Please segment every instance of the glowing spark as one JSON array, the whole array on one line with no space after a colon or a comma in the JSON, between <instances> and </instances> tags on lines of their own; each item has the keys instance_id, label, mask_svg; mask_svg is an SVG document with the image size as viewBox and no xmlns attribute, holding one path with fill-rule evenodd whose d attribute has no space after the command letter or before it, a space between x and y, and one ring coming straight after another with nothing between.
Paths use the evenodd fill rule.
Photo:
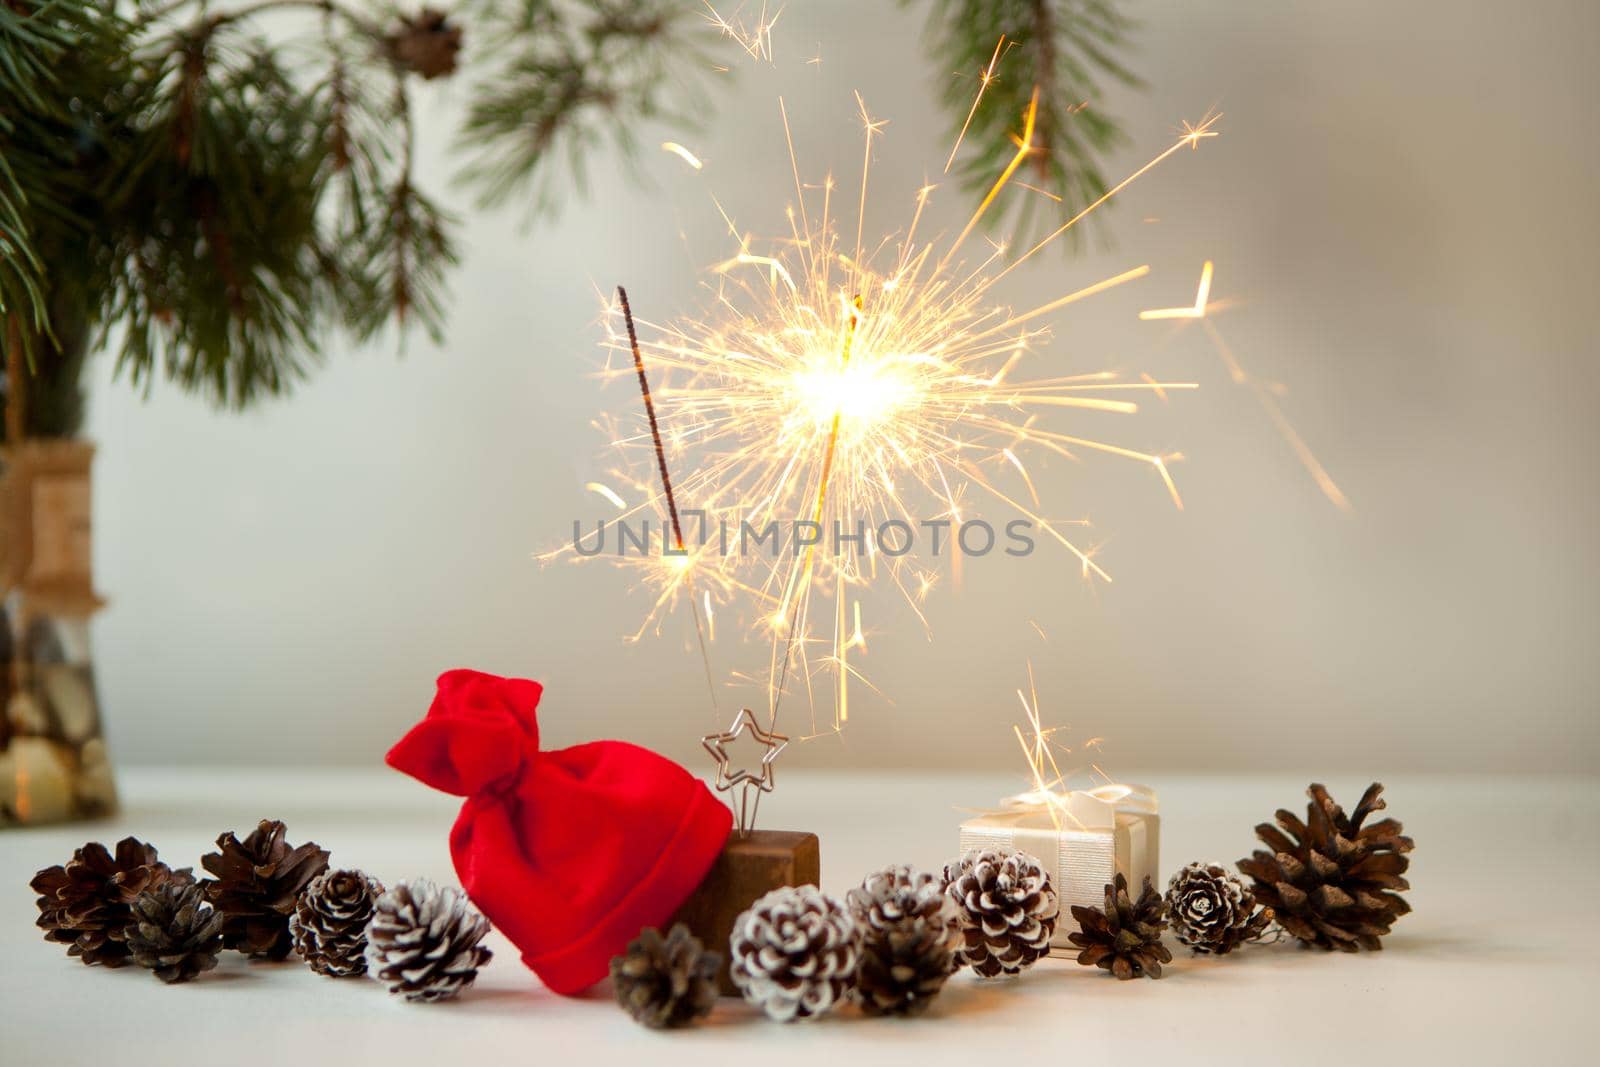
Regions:
<instances>
[{"instance_id":1,"label":"glowing spark","mask_svg":"<svg viewBox=\"0 0 1600 1067\"><path fill-rule=\"evenodd\" d=\"M1042 188L1023 182L1016 182L1017 187L1036 193L1058 203L1064 199L1060 196Z\"/></svg>"},{"instance_id":2,"label":"glowing spark","mask_svg":"<svg viewBox=\"0 0 1600 1067\"><path fill-rule=\"evenodd\" d=\"M1040 316L1048 314L1085 298L1099 294L1124 283L1142 278L1149 274L1149 265L1142 265L1066 295L998 325L990 330L979 334L978 337L984 337L1003 329L1007 329Z\"/></svg>"},{"instance_id":3,"label":"glowing spark","mask_svg":"<svg viewBox=\"0 0 1600 1067\"><path fill-rule=\"evenodd\" d=\"M855 95L865 131L865 142L859 205L855 253L854 259L856 263L862 262L862 240L873 135L883 132L882 131L888 120L875 121L871 119L861 95L858 91ZM859 311L859 295L856 302Z\"/></svg>"},{"instance_id":4,"label":"glowing spark","mask_svg":"<svg viewBox=\"0 0 1600 1067\"><path fill-rule=\"evenodd\" d=\"M1039 91L1035 88L1024 118L1024 130L1020 140L1018 150L979 205L941 262L942 267L957 252L999 193L1031 151L1038 105Z\"/></svg>"},{"instance_id":5,"label":"glowing spark","mask_svg":"<svg viewBox=\"0 0 1600 1067\"><path fill-rule=\"evenodd\" d=\"M747 23L742 14L743 7L736 9L731 17L723 17L708 0L702 0L707 10L706 19L724 36L730 39L752 59L772 62L772 32L783 12L781 7L769 17L767 3L763 0L759 15L751 23Z\"/></svg>"},{"instance_id":6,"label":"glowing spark","mask_svg":"<svg viewBox=\"0 0 1600 1067\"><path fill-rule=\"evenodd\" d=\"M1214 269L1212 261L1208 260L1203 263L1194 304L1189 307L1173 307L1144 310L1139 313L1140 320L1189 319L1204 318L1206 314Z\"/></svg>"},{"instance_id":7,"label":"glowing spark","mask_svg":"<svg viewBox=\"0 0 1600 1067\"><path fill-rule=\"evenodd\" d=\"M1034 485L1025 468L1009 447L1002 449L1002 453L1005 457L1017 470L1023 479L1035 507L1040 507L1040 501Z\"/></svg>"},{"instance_id":8,"label":"glowing spark","mask_svg":"<svg viewBox=\"0 0 1600 1067\"><path fill-rule=\"evenodd\" d=\"M1353 510L1349 500L1283 412L1271 390L1247 374L1209 318L1204 318L1202 324L1236 383L1250 386L1269 418L1326 498L1341 511L1348 512Z\"/></svg>"},{"instance_id":9,"label":"glowing spark","mask_svg":"<svg viewBox=\"0 0 1600 1067\"><path fill-rule=\"evenodd\" d=\"M584 488L589 491L595 492L609 501L620 511L625 511L627 507L623 499L607 486L597 482L590 482L585 484Z\"/></svg>"},{"instance_id":10,"label":"glowing spark","mask_svg":"<svg viewBox=\"0 0 1600 1067\"><path fill-rule=\"evenodd\" d=\"M994 71L1006 38L1003 33L997 43L993 54L986 69L980 76L979 90L975 95L971 106L948 157L942 173L948 174L986 89L993 79Z\"/></svg>"},{"instance_id":11,"label":"glowing spark","mask_svg":"<svg viewBox=\"0 0 1600 1067\"><path fill-rule=\"evenodd\" d=\"M1166 464L1166 457L1156 457L1152 462L1166 486L1177 509L1183 511L1183 502Z\"/></svg>"},{"instance_id":12,"label":"glowing spark","mask_svg":"<svg viewBox=\"0 0 1600 1067\"><path fill-rule=\"evenodd\" d=\"M1184 147L1197 148L1200 139L1218 136L1211 128L1222 118L1222 113L1205 118L1198 127L1184 123L1185 133L1174 144L1119 182L1026 252L1003 271L1000 276L1008 274L1040 250L1064 234L1079 222L1135 181Z\"/></svg>"},{"instance_id":13,"label":"glowing spark","mask_svg":"<svg viewBox=\"0 0 1600 1067\"><path fill-rule=\"evenodd\" d=\"M1194 304L1188 307L1159 308L1140 311L1140 320L1200 320L1234 383L1251 389L1276 429L1328 500L1342 511L1350 511L1350 502L1285 415L1277 401L1272 387L1255 379L1247 373L1212 322L1209 313L1214 264L1208 260L1203 263Z\"/></svg>"},{"instance_id":14,"label":"glowing spark","mask_svg":"<svg viewBox=\"0 0 1600 1067\"><path fill-rule=\"evenodd\" d=\"M1029 684L1032 701L1019 688L1016 692L1031 729L1032 742L1025 738L1020 725L1014 724L1013 730L1028 765L1033 788L1027 796L1030 800L1043 803L1057 828L1061 827L1060 816L1065 814L1073 823L1081 825L1068 808L1064 794L1066 776L1061 770L1051 750L1049 739L1056 729L1043 729L1031 661L1028 665Z\"/></svg>"},{"instance_id":15,"label":"glowing spark","mask_svg":"<svg viewBox=\"0 0 1600 1067\"><path fill-rule=\"evenodd\" d=\"M1220 113L1202 120L1200 126L1194 126L1186 121L1182 124L1184 129L1183 141L1192 149L1197 149L1200 140L1217 136L1219 135L1209 128L1221 117Z\"/></svg>"},{"instance_id":16,"label":"glowing spark","mask_svg":"<svg viewBox=\"0 0 1600 1067\"><path fill-rule=\"evenodd\" d=\"M1159 399L1165 403L1168 399L1165 385L1155 381L1148 373L1142 372L1140 377L1142 381L1150 386L1152 391Z\"/></svg>"},{"instance_id":17,"label":"glowing spark","mask_svg":"<svg viewBox=\"0 0 1600 1067\"><path fill-rule=\"evenodd\" d=\"M681 144L671 141L665 141L660 144L663 150L678 156L695 170L702 170L703 162L690 150Z\"/></svg>"}]
</instances>

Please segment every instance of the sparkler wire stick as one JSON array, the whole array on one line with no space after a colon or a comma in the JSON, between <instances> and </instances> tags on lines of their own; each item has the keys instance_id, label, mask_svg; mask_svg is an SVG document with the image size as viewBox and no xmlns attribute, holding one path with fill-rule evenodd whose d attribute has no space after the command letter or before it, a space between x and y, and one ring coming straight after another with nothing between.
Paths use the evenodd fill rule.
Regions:
<instances>
[{"instance_id":1,"label":"sparkler wire stick","mask_svg":"<svg viewBox=\"0 0 1600 1067\"><path fill-rule=\"evenodd\" d=\"M769 717L769 730L775 726L778 707L786 683L794 633L798 629L800 606L804 601L796 595L802 587L810 581L815 545L807 545L806 563L791 591L791 595L795 595L794 612L786 632L778 682L774 690ZM821 524L839 433L843 406L836 406L825 451L814 513L814 525ZM841 373L848 370L857 326L863 307L862 297L859 293L852 300L852 310L842 351Z\"/></svg>"},{"instance_id":2,"label":"sparkler wire stick","mask_svg":"<svg viewBox=\"0 0 1600 1067\"><path fill-rule=\"evenodd\" d=\"M617 291L654 447L659 472L667 504L677 552L687 558L677 506L668 468L654 404L639 345L634 321L625 288L619 284ZM685 574L685 580L690 592L688 599L693 616L699 649L714 711L717 710L717 694L702 619L693 592L692 576Z\"/></svg>"}]
</instances>

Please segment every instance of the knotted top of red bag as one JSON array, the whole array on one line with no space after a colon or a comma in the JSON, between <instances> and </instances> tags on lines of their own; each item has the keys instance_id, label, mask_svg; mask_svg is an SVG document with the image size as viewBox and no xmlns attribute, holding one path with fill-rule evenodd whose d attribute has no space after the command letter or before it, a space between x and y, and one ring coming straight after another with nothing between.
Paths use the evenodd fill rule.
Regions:
<instances>
[{"instance_id":1,"label":"knotted top of red bag","mask_svg":"<svg viewBox=\"0 0 1600 1067\"><path fill-rule=\"evenodd\" d=\"M575 994L605 976L609 963L645 926L662 926L697 887L717 857L732 827L732 812L683 767L647 749L619 741L599 741L553 751L541 751L535 713L543 688L537 681L502 678L468 669L441 674L430 710L387 754L387 763L433 787L466 798L450 837L452 857L465 891L492 922L522 951L524 961L556 993Z\"/></svg>"}]
</instances>

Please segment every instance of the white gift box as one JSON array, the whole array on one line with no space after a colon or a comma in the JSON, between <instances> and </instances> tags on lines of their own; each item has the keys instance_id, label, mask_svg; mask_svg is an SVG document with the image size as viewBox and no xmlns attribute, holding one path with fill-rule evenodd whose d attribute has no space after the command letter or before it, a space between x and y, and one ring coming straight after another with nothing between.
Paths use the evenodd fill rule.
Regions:
<instances>
[{"instance_id":1,"label":"white gift box","mask_svg":"<svg viewBox=\"0 0 1600 1067\"><path fill-rule=\"evenodd\" d=\"M974 817L960 824L960 847L963 853L971 849L1012 848L1034 855L1051 875L1059 898L1061 915L1052 942L1052 954L1077 953L1066 937L1078 929L1069 912L1071 905L1105 907L1104 887L1122 872L1133 895L1137 897L1144 878L1149 877L1159 888L1159 817L1156 795L1149 787L1117 784L1044 796L1036 793L1009 798L1000 811Z\"/></svg>"}]
</instances>

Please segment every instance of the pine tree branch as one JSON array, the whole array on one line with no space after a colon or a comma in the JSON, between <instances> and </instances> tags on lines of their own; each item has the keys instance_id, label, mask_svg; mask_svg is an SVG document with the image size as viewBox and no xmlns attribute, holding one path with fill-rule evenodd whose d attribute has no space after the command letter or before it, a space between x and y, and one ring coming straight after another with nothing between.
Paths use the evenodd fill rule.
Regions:
<instances>
[{"instance_id":1,"label":"pine tree branch","mask_svg":"<svg viewBox=\"0 0 1600 1067\"><path fill-rule=\"evenodd\" d=\"M453 71L463 30L479 42L463 144L481 167L471 181L485 198L503 202L524 193L546 208L555 202L555 163L566 160L578 175L588 153L614 132L647 121L682 121L699 102L683 90L704 58L694 0L463 0L460 21L424 7L410 15L371 15L346 0L151 0L119 19L106 0L0 0L0 314L21 315L22 344L42 359L30 384L29 433L73 433L81 404L76 377L91 334L116 345L116 370L141 389L163 380L236 408L285 391L312 369L332 325L364 341L391 326L441 330L453 221L415 182L409 85ZM290 44L269 44L258 33L262 17L291 10L318 16L315 30Z\"/></svg>"},{"instance_id":2,"label":"pine tree branch","mask_svg":"<svg viewBox=\"0 0 1600 1067\"><path fill-rule=\"evenodd\" d=\"M966 126L965 149L955 165L964 186L979 195L1013 151L1009 137L1037 86L1039 94L1029 186L1017 186L999 208L984 217L987 226L1025 237L1036 229L1052 229L1098 198L1108 187L1100 169L1103 156L1126 140L1119 124L1101 108L1104 89L1112 85L1138 87L1141 82L1117 57L1127 46L1134 24L1119 12L1115 0L926 0L930 11L925 30L928 47L942 69L966 76L940 82L954 131ZM978 74L984 71L1002 34L1006 42L995 78L988 83L976 110L971 110Z\"/></svg>"}]
</instances>

